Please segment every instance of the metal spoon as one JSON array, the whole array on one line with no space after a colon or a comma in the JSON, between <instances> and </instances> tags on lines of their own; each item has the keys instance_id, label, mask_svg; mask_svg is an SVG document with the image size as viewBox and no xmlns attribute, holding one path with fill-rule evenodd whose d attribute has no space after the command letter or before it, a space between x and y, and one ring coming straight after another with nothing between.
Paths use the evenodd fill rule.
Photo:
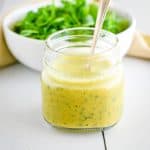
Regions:
<instances>
[{"instance_id":1,"label":"metal spoon","mask_svg":"<svg viewBox=\"0 0 150 150\"><path fill-rule=\"evenodd\" d=\"M94 34L92 47L91 52L93 54L94 54L98 38L99 38L100 31L102 28L103 23L107 12L110 4L111 0L99 0L99 9L97 18L96 23Z\"/></svg>"}]
</instances>

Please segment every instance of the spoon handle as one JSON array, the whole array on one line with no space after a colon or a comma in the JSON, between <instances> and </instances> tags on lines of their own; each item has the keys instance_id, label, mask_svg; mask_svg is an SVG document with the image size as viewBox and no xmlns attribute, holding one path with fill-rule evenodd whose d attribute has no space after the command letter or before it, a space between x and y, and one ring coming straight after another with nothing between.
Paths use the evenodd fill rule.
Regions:
<instances>
[{"instance_id":1,"label":"spoon handle","mask_svg":"<svg viewBox=\"0 0 150 150\"><path fill-rule=\"evenodd\" d=\"M103 23L107 12L110 4L111 0L100 0L99 3L99 9L97 18L96 23L94 34L92 48L91 52L93 53L91 54L94 54L98 38L99 38L99 35L100 31L102 28Z\"/></svg>"}]
</instances>

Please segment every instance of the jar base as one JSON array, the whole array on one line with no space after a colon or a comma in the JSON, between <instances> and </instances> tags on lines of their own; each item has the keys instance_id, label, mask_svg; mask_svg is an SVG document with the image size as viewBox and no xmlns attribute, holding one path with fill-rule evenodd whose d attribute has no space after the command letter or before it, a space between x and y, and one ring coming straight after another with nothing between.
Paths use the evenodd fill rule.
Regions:
<instances>
[{"instance_id":1,"label":"jar base","mask_svg":"<svg viewBox=\"0 0 150 150\"><path fill-rule=\"evenodd\" d=\"M89 127L80 127L74 128L68 127L58 126L53 124L49 122L44 118L44 120L48 126L50 126L58 130L64 131L77 132L81 132L79 131L84 132L92 132L101 131L105 129L106 130L110 129L116 125L117 125L119 121L109 126L105 127L93 127L87 128Z\"/></svg>"}]
</instances>

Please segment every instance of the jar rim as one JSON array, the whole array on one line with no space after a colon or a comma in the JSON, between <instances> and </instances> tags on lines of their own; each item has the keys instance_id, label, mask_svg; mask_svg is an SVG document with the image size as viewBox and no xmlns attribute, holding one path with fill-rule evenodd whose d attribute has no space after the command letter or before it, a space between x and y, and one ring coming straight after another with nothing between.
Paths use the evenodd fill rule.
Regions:
<instances>
[{"instance_id":1,"label":"jar rim","mask_svg":"<svg viewBox=\"0 0 150 150\"><path fill-rule=\"evenodd\" d=\"M50 35L47 39L45 43L46 43L47 48L53 52L67 56L72 56L71 54L67 54L63 52L60 52L59 49L55 49L54 47L53 49L53 43L52 45L53 41L52 43L53 40L57 40L57 37L62 34L67 32L83 30L84 31L93 31L94 34L94 29L96 28L90 27L76 27L74 28L69 28L62 30L56 32ZM112 52L112 50L116 47L117 47L119 40L117 36L117 35L114 34L110 32L105 30L101 30L100 35L102 38L101 33L106 35L107 36L111 37L109 38L114 38L115 40L115 41L110 48L107 48L107 50L102 50L104 51L99 52L99 54L106 54ZM82 34L79 36L90 36L93 40L93 35ZM64 39L66 38L64 38L65 36L59 39L65 40ZM91 57L94 57L94 54L92 54ZM71 36L75 36L77 35L73 35ZM60 49L65 48L63 47L61 48ZM69 35L68 36L69 38Z\"/></svg>"}]
</instances>

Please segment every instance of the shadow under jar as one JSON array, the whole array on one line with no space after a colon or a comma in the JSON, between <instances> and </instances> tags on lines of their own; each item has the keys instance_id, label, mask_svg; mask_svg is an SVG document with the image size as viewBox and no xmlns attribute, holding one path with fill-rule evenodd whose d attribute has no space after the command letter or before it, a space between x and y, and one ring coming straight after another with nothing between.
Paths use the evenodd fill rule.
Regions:
<instances>
[{"instance_id":1,"label":"shadow under jar","mask_svg":"<svg viewBox=\"0 0 150 150\"><path fill-rule=\"evenodd\" d=\"M46 42L46 48L45 55L43 60L42 83L42 92L43 98L42 103L43 115L46 121L52 125L58 127L77 129L81 129L88 128L88 129L101 128L109 127L117 123L120 119L122 113L123 105L124 82L123 71L120 56L120 51L118 47L118 41L117 37L113 34L106 31L101 31L99 39L94 54L91 54L91 48L93 36L94 28L73 28L71 29L67 29L56 33L50 36Z\"/></svg>"}]
</instances>

